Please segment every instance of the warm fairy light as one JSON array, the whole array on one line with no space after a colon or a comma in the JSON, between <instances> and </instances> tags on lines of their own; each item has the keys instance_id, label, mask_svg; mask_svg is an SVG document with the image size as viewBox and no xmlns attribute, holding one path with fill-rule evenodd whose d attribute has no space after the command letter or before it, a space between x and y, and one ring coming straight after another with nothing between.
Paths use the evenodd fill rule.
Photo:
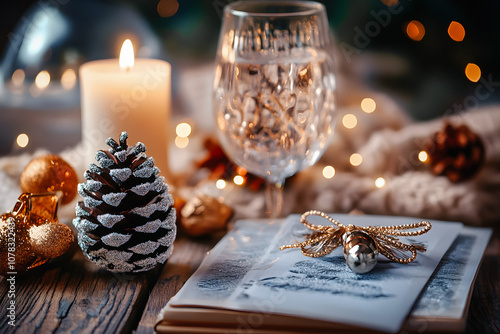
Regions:
<instances>
[{"instance_id":1,"label":"warm fairy light","mask_svg":"<svg viewBox=\"0 0 500 334\"><path fill-rule=\"evenodd\" d=\"M221 179L220 179L216 181L216 187L219 189L224 189L226 186L226 181L225 181Z\"/></svg>"},{"instance_id":2,"label":"warm fairy light","mask_svg":"<svg viewBox=\"0 0 500 334\"><path fill-rule=\"evenodd\" d=\"M380 177L378 177L375 181L375 185L377 188L381 188L385 186L386 182L384 178Z\"/></svg>"},{"instance_id":3,"label":"warm fairy light","mask_svg":"<svg viewBox=\"0 0 500 334\"><path fill-rule=\"evenodd\" d=\"M330 179L334 177L335 173L335 170L333 166L325 166L323 169L322 174L326 179Z\"/></svg>"},{"instance_id":4,"label":"warm fairy light","mask_svg":"<svg viewBox=\"0 0 500 334\"><path fill-rule=\"evenodd\" d=\"M189 143L189 138L185 137L176 136L175 141L174 140L176 147L177 147L182 149L187 147Z\"/></svg>"},{"instance_id":5,"label":"warm fairy light","mask_svg":"<svg viewBox=\"0 0 500 334\"><path fill-rule=\"evenodd\" d=\"M376 102L371 98L364 98L361 103L361 109L366 113L372 113L376 108Z\"/></svg>"},{"instance_id":6,"label":"warm fairy light","mask_svg":"<svg viewBox=\"0 0 500 334\"><path fill-rule=\"evenodd\" d=\"M451 39L455 41L460 42L464 39L465 35L465 30L463 26L459 22L453 21L449 25L448 29L448 33Z\"/></svg>"},{"instance_id":7,"label":"warm fairy light","mask_svg":"<svg viewBox=\"0 0 500 334\"><path fill-rule=\"evenodd\" d=\"M22 69L19 69L15 70L12 76L12 81L13 85L17 87L22 86L23 82L24 84L25 77L25 73Z\"/></svg>"},{"instance_id":8,"label":"warm fairy light","mask_svg":"<svg viewBox=\"0 0 500 334\"><path fill-rule=\"evenodd\" d=\"M475 82L479 81L479 80L481 76L481 70L479 66L473 63L468 63L465 69L465 73L467 77L470 81Z\"/></svg>"},{"instance_id":9,"label":"warm fairy light","mask_svg":"<svg viewBox=\"0 0 500 334\"><path fill-rule=\"evenodd\" d=\"M176 132L177 136L182 137L188 137L191 133L192 129L190 125L187 123L181 123L176 126Z\"/></svg>"},{"instance_id":10,"label":"warm fairy light","mask_svg":"<svg viewBox=\"0 0 500 334\"><path fill-rule=\"evenodd\" d=\"M351 155L349 160L351 164L351 165L355 166L359 166L362 162L362 157L359 153L355 153Z\"/></svg>"},{"instance_id":11,"label":"warm fairy light","mask_svg":"<svg viewBox=\"0 0 500 334\"><path fill-rule=\"evenodd\" d=\"M50 81L50 75L46 70L39 72L35 79L35 81L36 87L42 90L46 88L49 85Z\"/></svg>"},{"instance_id":12,"label":"warm fairy light","mask_svg":"<svg viewBox=\"0 0 500 334\"><path fill-rule=\"evenodd\" d=\"M413 40L418 41L421 41L425 34L425 29L422 23L416 20L412 20L414 21L409 22L406 28L407 36Z\"/></svg>"},{"instance_id":13,"label":"warm fairy light","mask_svg":"<svg viewBox=\"0 0 500 334\"><path fill-rule=\"evenodd\" d=\"M178 10L179 6L179 4L177 0L160 0L160 1L157 6L157 10L158 14L162 17L170 17L174 15Z\"/></svg>"},{"instance_id":14,"label":"warm fairy light","mask_svg":"<svg viewBox=\"0 0 500 334\"><path fill-rule=\"evenodd\" d=\"M245 180L244 179L241 175L237 175L233 178L233 182L237 185L243 185Z\"/></svg>"},{"instance_id":15,"label":"warm fairy light","mask_svg":"<svg viewBox=\"0 0 500 334\"><path fill-rule=\"evenodd\" d=\"M351 129L357 126L357 119L355 115L351 114L346 114L342 119L342 123L346 128Z\"/></svg>"},{"instance_id":16,"label":"warm fairy light","mask_svg":"<svg viewBox=\"0 0 500 334\"><path fill-rule=\"evenodd\" d=\"M19 134L16 140L17 145L22 148L26 147L27 146L29 142L29 138L27 134L23 133L22 133L20 134Z\"/></svg>"},{"instance_id":17,"label":"warm fairy light","mask_svg":"<svg viewBox=\"0 0 500 334\"><path fill-rule=\"evenodd\" d=\"M119 64L121 69L124 70L128 70L134 66L134 52L132 43L130 39L126 39L123 44L121 48L119 59Z\"/></svg>"},{"instance_id":18,"label":"warm fairy light","mask_svg":"<svg viewBox=\"0 0 500 334\"><path fill-rule=\"evenodd\" d=\"M76 83L76 74L74 70L72 69L68 69L64 71L61 77L61 83L62 87L66 90L72 90Z\"/></svg>"},{"instance_id":19,"label":"warm fairy light","mask_svg":"<svg viewBox=\"0 0 500 334\"><path fill-rule=\"evenodd\" d=\"M427 152L423 151L420 151L418 155L418 159L422 162L426 162L428 158L428 156Z\"/></svg>"}]
</instances>

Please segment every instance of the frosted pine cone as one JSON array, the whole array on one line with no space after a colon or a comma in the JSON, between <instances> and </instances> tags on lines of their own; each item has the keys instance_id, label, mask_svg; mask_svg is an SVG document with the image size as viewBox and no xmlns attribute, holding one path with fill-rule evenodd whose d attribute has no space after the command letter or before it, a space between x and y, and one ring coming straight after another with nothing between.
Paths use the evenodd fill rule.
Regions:
<instances>
[{"instance_id":1,"label":"frosted pine cone","mask_svg":"<svg viewBox=\"0 0 500 334\"><path fill-rule=\"evenodd\" d=\"M172 253L176 230L175 220L176 216L172 197L168 192L168 188L163 177L158 176L159 170L154 164L154 159L145 155L146 147L140 142L131 147L127 146L128 133L122 132L119 144L110 137L106 143L112 148L107 151L98 151L95 156L100 166L92 163L84 174L86 181L78 186L78 192L83 198L83 202L79 202L76 207L76 218L72 221L78 232L78 242L84 254L98 265L111 271L122 272L137 272L150 270L160 263L164 263Z\"/></svg>"}]
</instances>

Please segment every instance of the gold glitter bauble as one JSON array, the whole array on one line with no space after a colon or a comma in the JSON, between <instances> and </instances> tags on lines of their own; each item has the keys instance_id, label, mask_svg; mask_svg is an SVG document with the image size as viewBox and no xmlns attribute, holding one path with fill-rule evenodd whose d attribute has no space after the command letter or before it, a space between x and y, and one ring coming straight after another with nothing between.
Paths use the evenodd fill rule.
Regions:
<instances>
[{"instance_id":1,"label":"gold glitter bauble","mask_svg":"<svg viewBox=\"0 0 500 334\"><path fill-rule=\"evenodd\" d=\"M29 230L30 241L34 252L39 255L46 258L55 258L64 254L70 247L73 240L73 233L69 227L62 223L57 222L55 223L49 223L38 226L32 226Z\"/></svg>"},{"instance_id":2,"label":"gold glitter bauble","mask_svg":"<svg viewBox=\"0 0 500 334\"><path fill-rule=\"evenodd\" d=\"M65 253L71 245L73 238L73 233L69 227L57 221L57 196L53 194L38 194L22 193L12 211L0 215L0 275L6 276L10 272L21 273L43 264L50 258L55 258Z\"/></svg>"},{"instance_id":3,"label":"gold glitter bauble","mask_svg":"<svg viewBox=\"0 0 500 334\"><path fill-rule=\"evenodd\" d=\"M77 187L78 181L76 173L72 167L63 159L56 155L46 155L33 159L22 172L20 181L22 191L30 193L42 193L58 191L62 191L61 203L66 204L70 202L75 198L77 191Z\"/></svg>"},{"instance_id":4,"label":"gold glitter bauble","mask_svg":"<svg viewBox=\"0 0 500 334\"><path fill-rule=\"evenodd\" d=\"M181 210L181 223L185 231L192 236L201 236L217 232L225 229L230 218L233 212L232 208L218 200L217 198L203 194L197 196L190 199Z\"/></svg>"},{"instance_id":5,"label":"gold glitter bauble","mask_svg":"<svg viewBox=\"0 0 500 334\"><path fill-rule=\"evenodd\" d=\"M31 244L28 230L30 225L22 219L15 217L9 217L3 221L2 227L5 223L8 232L5 242L2 242L3 246L0 250L0 275L6 276L8 272L14 272L21 273L26 271L35 264L38 265L47 261L40 258L34 253Z\"/></svg>"}]
</instances>

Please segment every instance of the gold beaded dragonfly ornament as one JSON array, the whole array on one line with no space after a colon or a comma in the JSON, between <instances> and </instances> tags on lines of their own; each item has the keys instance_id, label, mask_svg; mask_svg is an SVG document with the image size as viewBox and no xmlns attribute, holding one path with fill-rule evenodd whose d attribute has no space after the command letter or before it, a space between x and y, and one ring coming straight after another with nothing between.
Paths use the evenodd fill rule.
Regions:
<instances>
[{"instance_id":1,"label":"gold beaded dragonfly ornament","mask_svg":"<svg viewBox=\"0 0 500 334\"><path fill-rule=\"evenodd\" d=\"M301 223L314 232L306 236L306 241L280 247L280 251L291 248L301 248L303 255L311 257L320 257L328 254L342 244L344 248L344 256L348 265L355 273L362 274L371 271L377 263L377 255L380 253L390 260L398 263L407 264L412 262L416 259L417 251L426 252L424 244L416 243L405 244L395 237L408 237L421 235L428 232L432 226L430 222L426 221L411 224L388 226L355 226L351 224L346 226L335 220L323 212L314 209L303 214L300 219ZM309 215L316 215L326 219L336 226L312 225L306 220Z\"/></svg>"}]
</instances>

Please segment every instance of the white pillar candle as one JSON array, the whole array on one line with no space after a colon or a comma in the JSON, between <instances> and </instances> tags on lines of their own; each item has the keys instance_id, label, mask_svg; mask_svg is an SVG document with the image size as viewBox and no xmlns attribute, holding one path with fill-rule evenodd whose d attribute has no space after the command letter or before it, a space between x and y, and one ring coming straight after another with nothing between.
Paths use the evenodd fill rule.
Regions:
<instances>
[{"instance_id":1,"label":"white pillar candle","mask_svg":"<svg viewBox=\"0 0 500 334\"><path fill-rule=\"evenodd\" d=\"M118 141L121 131L127 131L129 136L128 145L134 145L139 141L144 143L147 149L146 153L154 158L156 166L161 170L163 176L168 176L168 141L170 126L169 121L171 101L171 69L170 64L162 60L150 59L133 59L133 51L131 43L127 40L123 47L119 59L98 60L83 64L80 69L81 87L82 129L83 148L87 164L95 161L95 152L102 149L110 149L105 143L107 138L111 137Z\"/></svg>"}]
</instances>

